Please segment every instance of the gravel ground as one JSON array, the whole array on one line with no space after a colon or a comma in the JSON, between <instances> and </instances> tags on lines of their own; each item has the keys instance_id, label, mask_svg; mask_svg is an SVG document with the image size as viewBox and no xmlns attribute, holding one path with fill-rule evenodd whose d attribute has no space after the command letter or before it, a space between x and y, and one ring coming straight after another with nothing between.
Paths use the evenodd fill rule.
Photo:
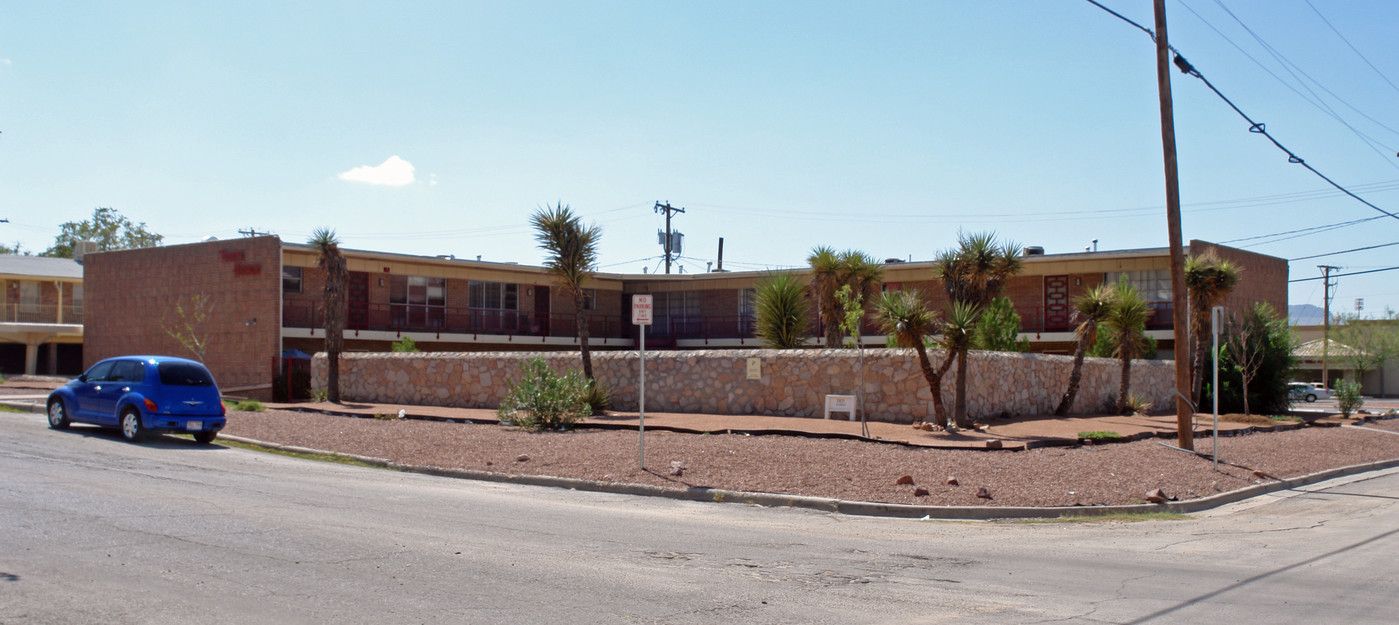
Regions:
<instances>
[{"instance_id":1,"label":"gravel ground","mask_svg":"<svg viewBox=\"0 0 1399 625\"><path fill-rule=\"evenodd\" d=\"M225 433L270 442L377 457L410 464L652 485L679 489L702 487L920 505L1083 506L1143 503L1146 492L1158 488L1178 499L1198 498L1260 482L1254 470L1271 477L1291 477L1330 468L1399 457L1399 435L1348 428L1325 427L1220 438L1220 471L1214 471L1210 460L1147 441L1069 448L1044 448L1025 451L961 451L912 448L892 444L786 436L702 435L652 431L646 433L646 471L638 468L637 432L581 429L569 432L528 432L509 426L356 418L309 413L270 411L258 413L230 411ZM1399 432L1399 421L1382 421L1376 427ZM1197 450L1210 452L1210 439L1196 439ZM912 476L913 484L896 484L903 475ZM990 500L976 496L980 487L990 492Z\"/></svg>"}]
</instances>

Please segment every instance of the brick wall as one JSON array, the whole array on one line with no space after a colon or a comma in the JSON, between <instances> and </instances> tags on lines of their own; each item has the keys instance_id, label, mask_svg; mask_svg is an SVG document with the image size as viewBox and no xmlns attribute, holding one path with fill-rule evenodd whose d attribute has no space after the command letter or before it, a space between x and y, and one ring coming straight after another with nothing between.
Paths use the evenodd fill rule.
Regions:
<instances>
[{"instance_id":1,"label":"brick wall","mask_svg":"<svg viewBox=\"0 0 1399 625\"><path fill-rule=\"evenodd\" d=\"M1287 315L1289 267L1285 259L1265 255L1193 239L1190 243L1190 253L1197 256L1212 252L1218 257L1235 263L1243 268L1237 286L1226 298L1223 304L1227 314L1235 314L1247 309L1257 302L1268 302L1281 317Z\"/></svg>"},{"instance_id":2,"label":"brick wall","mask_svg":"<svg viewBox=\"0 0 1399 625\"><path fill-rule=\"evenodd\" d=\"M84 258L85 326L84 367L107 357L123 355L166 355L194 358L194 354L165 332L165 327L178 327L177 303L189 308L195 295L210 297L211 310L203 326L208 345L204 360L222 389L271 385L270 361L279 351L281 242L275 236L89 254ZM242 394L258 395L257 391Z\"/></svg>"}]
</instances>

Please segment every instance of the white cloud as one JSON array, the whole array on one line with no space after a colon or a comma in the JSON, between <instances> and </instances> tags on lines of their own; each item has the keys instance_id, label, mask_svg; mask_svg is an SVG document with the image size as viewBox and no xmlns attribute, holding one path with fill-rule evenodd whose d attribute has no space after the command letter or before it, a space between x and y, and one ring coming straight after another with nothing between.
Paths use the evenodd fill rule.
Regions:
<instances>
[{"instance_id":1,"label":"white cloud","mask_svg":"<svg viewBox=\"0 0 1399 625\"><path fill-rule=\"evenodd\" d=\"M404 186L415 182L414 165L394 155L378 166L362 166L354 168L337 176L341 180L379 185L396 186Z\"/></svg>"},{"instance_id":2,"label":"white cloud","mask_svg":"<svg viewBox=\"0 0 1399 625\"><path fill-rule=\"evenodd\" d=\"M11 59L7 58L0 58L0 65L10 66L12 63Z\"/></svg>"}]
</instances>

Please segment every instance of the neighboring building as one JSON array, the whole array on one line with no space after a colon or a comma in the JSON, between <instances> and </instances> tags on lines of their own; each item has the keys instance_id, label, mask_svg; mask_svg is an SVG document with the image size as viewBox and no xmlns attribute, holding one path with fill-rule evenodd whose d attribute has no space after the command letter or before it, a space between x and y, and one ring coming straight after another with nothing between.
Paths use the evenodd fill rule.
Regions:
<instances>
[{"instance_id":1,"label":"neighboring building","mask_svg":"<svg viewBox=\"0 0 1399 625\"><path fill-rule=\"evenodd\" d=\"M1322 325L1292 327L1299 343L1293 352L1297 369L1294 377L1297 381L1321 383L1328 389L1334 389L1335 380L1343 378L1360 381L1362 395L1373 397L1388 397L1399 396L1399 360L1391 359L1382 367L1359 376L1352 359L1347 356L1359 351L1332 338L1323 346L1322 337L1325 331ZM1332 337L1336 336L1336 327L1332 326Z\"/></svg>"},{"instance_id":2,"label":"neighboring building","mask_svg":"<svg viewBox=\"0 0 1399 625\"><path fill-rule=\"evenodd\" d=\"M323 352L323 279L313 248L271 236L92 254L86 260L89 305L86 362L124 353L161 353L190 356L190 351L167 331L177 319L176 305L187 306L197 296L210 298L212 310L197 334L208 339L205 360L226 390L255 395L267 394L278 357L285 351ZM576 350L574 300L554 287L555 277L542 267L344 249L348 271L346 351L387 351L393 342L409 335L423 351ZM647 275L596 273L584 304L593 349L633 349L637 330L629 323L631 294L652 293L655 323L648 329L647 346L652 349L755 347L753 289L766 272L719 272L699 274ZM1071 299L1096 284L1124 276L1135 283L1156 310L1148 328L1166 354L1173 343L1168 252L1160 249L1025 256L1025 269L1006 288L1022 318L1023 333L1035 351L1067 353L1072 347ZM1260 300L1286 311L1287 261L1193 240L1190 250L1209 249L1244 266L1243 278L1225 306L1238 308ZM885 264L885 289L919 289L933 306L941 308L946 300L929 261ZM867 343L882 345L884 340L871 325L865 332ZM820 336L821 319L813 319L813 336Z\"/></svg>"},{"instance_id":3,"label":"neighboring building","mask_svg":"<svg viewBox=\"0 0 1399 625\"><path fill-rule=\"evenodd\" d=\"M4 284L3 310L0 314L0 374L75 374L81 372L83 365L84 300L83 269L81 264L73 259L12 255L0 255L0 278Z\"/></svg>"}]
</instances>

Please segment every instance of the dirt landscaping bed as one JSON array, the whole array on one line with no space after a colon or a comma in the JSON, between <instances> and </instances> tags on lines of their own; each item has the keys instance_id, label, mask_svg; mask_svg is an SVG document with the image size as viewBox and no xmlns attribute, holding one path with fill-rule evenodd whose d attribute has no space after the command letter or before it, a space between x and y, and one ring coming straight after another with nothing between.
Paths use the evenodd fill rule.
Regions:
<instances>
[{"instance_id":1,"label":"dirt landscaping bed","mask_svg":"<svg viewBox=\"0 0 1399 625\"><path fill-rule=\"evenodd\" d=\"M1399 458L1399 435L1353 428L1315 427L1220 438L1220 471L1214 471L1210 460L1147 440L1105 445L1009 451L922 449L876 442L733 434L686 434L648 430L645 440L646 470L639 469L637 432L585 429L566 432L529 432L507 426L411 420L360 418L284 411L230 412L225 433L262 441L382 458L399 463L650 485L678 489L701 487L919 505L1082 506L1143 503L1147 492L1157 488L1178 499L1205 497L1270 479L1297 476L1335 467ZM1399 421L1380 421L1373 427L1399 431ZM1213 442L1197 438L1196 449L1209 453ZM912 484L898 484L904 475L912 476ZM976 496L983 487L991 498Z\"/></svg>"}]
</instances>

